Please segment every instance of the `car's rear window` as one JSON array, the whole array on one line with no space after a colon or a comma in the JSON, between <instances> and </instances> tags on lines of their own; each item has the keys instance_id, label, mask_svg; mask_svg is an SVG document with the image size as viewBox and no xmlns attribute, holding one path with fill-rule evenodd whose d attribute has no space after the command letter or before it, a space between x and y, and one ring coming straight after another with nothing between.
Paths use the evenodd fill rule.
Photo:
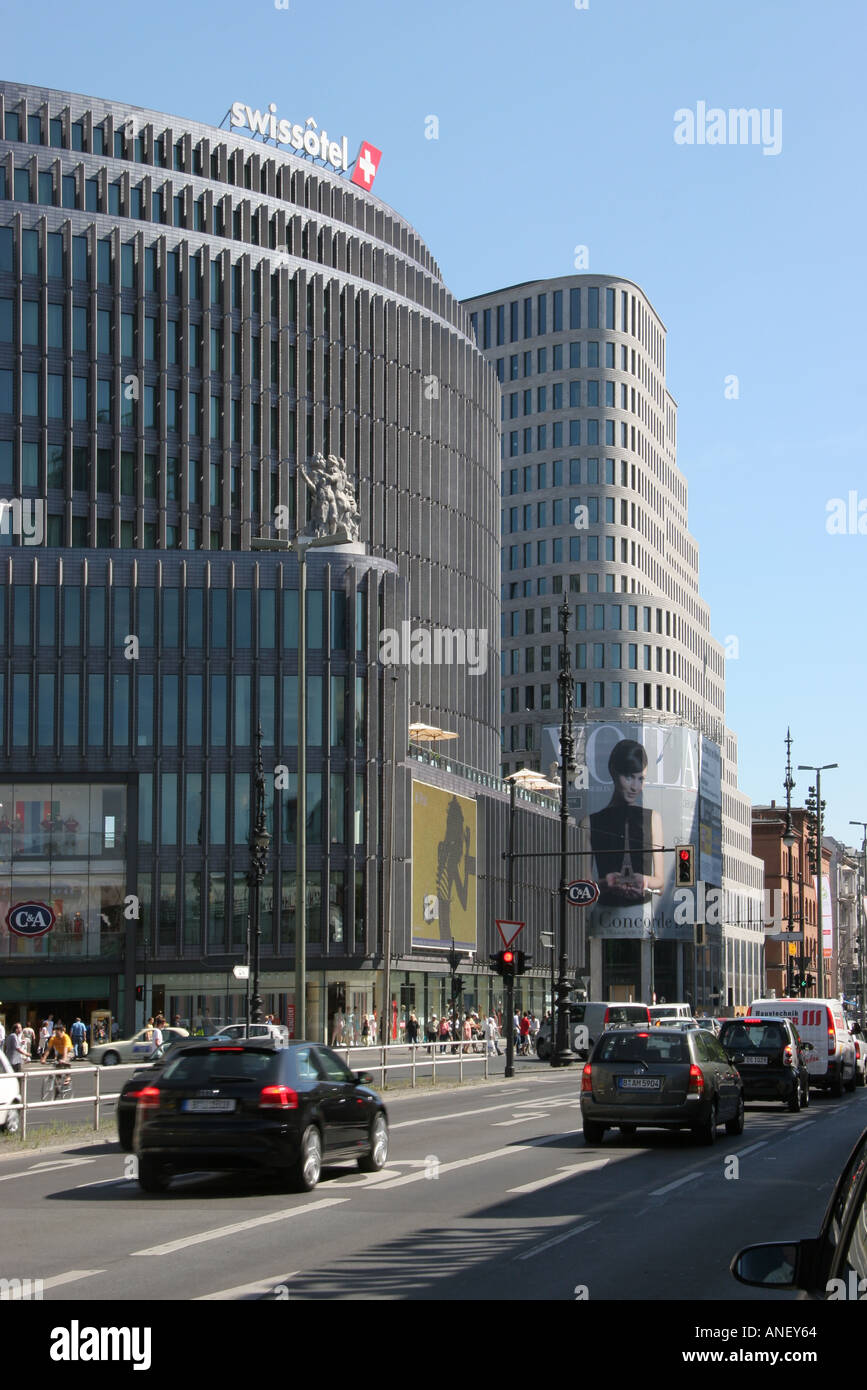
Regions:
<instances>
[{"instance_id":1,"label":"car's rear window","mask_svg":"<svg viewBox=\"0 0 867 1390\"><path fill-rule=\"evenodd\" d=\"M690 1058L687 1041L683 1034L672 1034L655 1032L646 1036L639 1034L628 1034L605 1036L601 1039L594 1054L593 1061L618 1063L663 1063L667 1062L682 1063L689 1062Z\"/></svg>"},{"instance_id":2,"label":"car's rear window","mask_svg":"<svg viewBox=\"0 0 867 1390\"><path fill-rule=\"evenodd\" d=\"M788 1041L783 1027L779 1023L749 1024L738 1023L728 1026L724 1025L719 1041L730 1051L741 1051L781 1047Z\"/></svg>"},{"instance_id":3,"label":"car's rear window","mask_svg":"<svg viewBox=\"0 0 867 1390\"><path fill-rule=\"evenodd\" d=\"M216 1048L205 1052L186 1052L168 1064L163 1074L166 1081L195 1085L202 1085L218 1079L222 1081L248 1080L266 1082L279 1070L279 1055L272 1051L236 1050L229 1048Z\"/></svg>"}]
</instances>

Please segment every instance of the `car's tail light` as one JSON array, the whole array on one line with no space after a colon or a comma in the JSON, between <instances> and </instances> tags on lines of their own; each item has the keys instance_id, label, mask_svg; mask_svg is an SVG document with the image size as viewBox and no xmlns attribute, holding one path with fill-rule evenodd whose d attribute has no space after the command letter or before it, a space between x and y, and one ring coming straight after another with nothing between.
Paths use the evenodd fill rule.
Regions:
<instances>
[{"instance_id":1,"label":"car's tail light","mask_svg":"<svg viewBox=\"0 0 867 1390\"><path fill-rule=\"evenodd\" d=\"M587 1092L592 1094L592 1066L588 1061L583 1068L581 1088L582 1093Z\"/></svg>"},{"instance_id":2,"label":"car's tail light","mask_svg":"<svg viewBox=\"0 0 867 1390\"><path fill-rule=\"evenodd\" d=\"M608 1026L609 1020L610 1011L607 1007L606 1009L603 1022L603 1027Z\"/></svg>"},{"instance_id":3,"label":"car's tail light","mask_svg":"<svg viewBox=\"0 0 867 1390\"><path fill-rule=\"evenodd\" d=\"M285 1085L272 1085L263 1088L260 1094L259 1108L278 1108L282 1110L298 1110L299 1102L297 1091Z\"/></svg>"},{"instance_id":4,"label":"car's tail light","mask_svg":"<svg viewBox=\"0 0 867 1390\"><path fill-rule=\"evenodd\" d=\"M157 1109L160 1104L160 1092L158 1088L153 1086L147 1086L137 1093L138 1097L138 1105L140 1110Z\"/></svg>"},{"instance_id":5,"label":"car's tail light","mask_svg":"<svg viewBox=\"0 0 867 1390\"><path fill-rule=\"evenodd\" d=\"M793 1053L791 1045L785 1045L783 1052L783 1065L791 1066L794 1064Z\"/></svg>"},{"instance_id":6,"label":"car's tail light","mask_svg":"<svg viewBox=\"0 0 867 1390\"><path fill-rule=\"evenodd\" d=\"M831 1056L835 1053L837 1044L837 1037L836 1030L830 1010L828 1010L828 1055Z\"/></svg>"},{"instance_id":7,"label":"car's tail light","mask_svg":"<svg viewBox=\"0 0 867 1390\"><path fill-rule=\"evenodd\" d=\"M701 1069L698 1065L693 1063L690 1066L687 1096L698 1098L702 1096L704 1088L704 1077Z\"/></svg>"}]
</instances>

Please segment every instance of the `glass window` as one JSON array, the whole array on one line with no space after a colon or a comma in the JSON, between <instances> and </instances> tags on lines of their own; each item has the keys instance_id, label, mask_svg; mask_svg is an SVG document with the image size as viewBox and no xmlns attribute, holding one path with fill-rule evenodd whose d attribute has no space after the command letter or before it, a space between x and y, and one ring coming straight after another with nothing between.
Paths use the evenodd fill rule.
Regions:
<instances>
[{"instance_id":1,"label":"glass window","mask_svg":"<svg viewBox=\"0 0 867 1390\"><path fill-rule=\"evenodd\" d=\"M178 718L179 676L175 674L162 674L162 685L161 711L162 719L162 747L176 747L178 743Z\"/></svg>"},{"instance_id":2,"label":"glass window","mask_svg":"<svg viewBox=\"0 0 867 1390\"><path fill-rule=\"evenodd\" d=\"M179 638L180 590L176 588L167 588L162 590L162 646L175 647L179 645Z\"/></svg>"},{"instance_id":3,"label":"glass window","mask_svg":"<svg viewBox=\"0 0 867 1390\"><path fill-rule=\"evenodd\" d=\"M162 773L161 778L161 807L160 844L167 846L173 846L177 844L178 814L177 799L178 795L178 773Z\"/></svg>"},{"instance_id":4,"label":"glass window","mask_svg":"<svg viewBox=\"0 0 867 1390\"><path fill-rule=\"evenodd\" d=\"M105 737L105 685L104 674L88 674L88 697L87 718L88 732L87 741L89 745L100 745L104 743Z\"/></svg>"},{"instance_id":5,"label":"glass window","mask_svg":"<svg viewBox=\"0 0 867 1390\"><path fill-rule=\"evenodd\" d=\"M112 741L114 746L129 746L129 684L130 678L128 673L112 675Z\"/></svg>"},{"instance_id":6,"label":"glass window","mask_svg":"<svg viewBox=\"0 0 867 1390\"><path fill-rule=\"evenodd\" d=\"M250 648L252 641L252 592L248 589L236 589L234 596L235 601L234 614L235 621L234 638L236 648Z\"/></svg>"},{"instance_id":7,"label":"glass window","mask_svg":"<svg viewBox=\"0 0 867 1390\"><path fill-rule=\"evenodd\" d=\"M234 841L235 845L248 843L250 836L250 778L248 773L235 773L234 778Z\"/></svg>"},{"instance_id":8,"label":"glass window","mask_svg":"<svg viewBox=\"0 0 867 1390\"><path fill-rule=\"evenodd\" d=\"M30 736L30 675L17 673L12 678L11 704L12 724L12 746L17 747L25 747L29 744Z\"/></svg>"},{"instance_id":9,"label":"glass window","mask_svg":"<svg viewBox=\"0 0 867 1390\"><path fill-rule=\"evenodd\" d=\"M140 674L137 680L137 698L138 702L137 717L137 734L136 739L138 747L152 747L154 742L154 685L155 677L150 674Z\"/></svg>"},{"instance_id":10,"label":"glass window","mask_svg":"<svg viewBox=\"0 0 867 1390\"><path fill-rule=\"evenodd\" d=\"M40 673L38 677L37 722L37 744L44 747L53 745L54 741L55 683L54 673Z\"/></svg>"},{"instance_id":11,"label":"glass window","mask_svg":"<svg viewBox=\"0 0 867 1390\"><path fill-rule=\"evenodd\" d=\"M251 677L247 675L236 675L234 679L234 742L236 746L248 746L250 742L251 702Z\"/></svg>"},{"instance_id":12,"label":"glass window","mask_svg":"<svg viewBox=\"0 0 867 1390\"><path fill-rule=\"evenodd\" d=\"M227 723L227 686L228 676L221 674L211 674L210 679L210 746L215 747L226 747Z\"/></svg>"},{"instance_id":13,"label":"glass window","mask_svg":"<svg viewBox=\"0 0 867 1390\"><path fill-rule=\"evenodd\" d=\"M203 734L203 676L196 674L186 676L186 730L185 739L187 747L196 746L201 746Z\"/></svg>"},{"instance_id":14,"label":"glass window","mask_svg":"<svg viewBox=\"0 0 867 1390\"><path fill-rule=\"evenodd\" d=\"M211 590L211 645L216 648L226 648L228 639L228 591L223 588L216 588Z\"/></svg>"}]
</instances>

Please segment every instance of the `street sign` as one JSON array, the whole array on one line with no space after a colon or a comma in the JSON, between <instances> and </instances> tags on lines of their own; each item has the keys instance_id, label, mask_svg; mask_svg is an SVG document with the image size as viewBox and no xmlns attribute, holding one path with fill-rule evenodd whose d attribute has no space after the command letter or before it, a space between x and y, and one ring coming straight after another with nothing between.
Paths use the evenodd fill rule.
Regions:
<instances>
[{"instance_id":1,"label":"street sign","mask_svg":"<svg viewBox=\"0 0 867 1390\"><path fill-rule=\"evenodd\" d=\"M565 891L567 900L571 905L586 907L596 902L599 896L598 886L594 881L586 880L577 880L568 884Z\"/></svg>"},{"instance_id":2,"label":"street sign","mask_svg":"<svg viewBox=\"0 0 867 1390\"><path fill-rule=\"evenodd\" d=\"M250 967L247 965L241 964L237 964L232 967L234 977L239 980L247 980L250 976Z\"/></svg>"},{"instance_id":3,"label":"street sign","mask_svg":"<svg viewBox=\"0 0 867 1390\"><path fill-rule=\"evenodd\" d=\"M772 940L785 941L791 943L804 941L804 932L792 932L783 930L774 932L766 931L764 932L766 940Z\"/></svg>"},{"instance_id":4,"label":"street sign","mask_svg":"<svg viewBox=\"0 0 867 1390\"><path fill-rule=\"evenodd\" d=\"M519 934L525 925L525 921L513 921L501 919L495 919L497 928L505 947L509 947ZM507 931L511 929L511 935L507 935Z\"/></svg>"}]
</instances>

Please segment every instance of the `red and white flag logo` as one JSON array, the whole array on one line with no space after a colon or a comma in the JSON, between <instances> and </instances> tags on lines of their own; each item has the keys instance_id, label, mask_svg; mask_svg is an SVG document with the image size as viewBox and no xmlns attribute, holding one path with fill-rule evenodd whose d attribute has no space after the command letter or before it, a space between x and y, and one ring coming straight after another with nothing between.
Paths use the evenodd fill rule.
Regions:
<instances>
[{"instance_id":1,"label":"red and white flag logo","mask_svg":"<svg viewBox=\"0 0 867 1390\"><path fill-rule=\"evenodd\" d=\"M351 182L368 190L372 187L382 155L382 151L366 142L362 142L351 179Z\"/></svg>"}]
</instances>

